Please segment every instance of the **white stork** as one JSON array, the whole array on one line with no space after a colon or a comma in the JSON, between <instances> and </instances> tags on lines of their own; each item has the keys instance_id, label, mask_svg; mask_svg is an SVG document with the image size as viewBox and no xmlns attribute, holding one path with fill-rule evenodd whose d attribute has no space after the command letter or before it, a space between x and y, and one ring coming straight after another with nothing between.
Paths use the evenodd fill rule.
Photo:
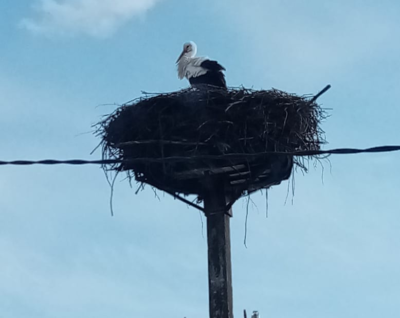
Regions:
<instances>
[{"instance_id":1,"label":"white stork","mask_svg":"<svg viewBox=\"0 0 400 318\"><path fill-rule=\"evenodd\" d=\"M188 79L192 87L194 87L203 84L210 85L222 88L227 88L224 73L222 72L226 69L217 62L218 61L211 60L205 57L195 57L197 51L197 47L194 42L190 41L183 45L183 50L176 62L178 67L178 76L181 80L185 77Z\"/></svg>"}]
</instances>

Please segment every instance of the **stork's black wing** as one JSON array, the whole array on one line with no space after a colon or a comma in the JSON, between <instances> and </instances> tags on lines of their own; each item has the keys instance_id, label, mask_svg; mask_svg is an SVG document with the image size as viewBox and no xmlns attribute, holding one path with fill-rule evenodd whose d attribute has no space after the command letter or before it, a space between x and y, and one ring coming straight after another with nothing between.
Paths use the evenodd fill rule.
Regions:
<instances>
[{"instance_id":1,"label":"stork's black wing","mask_svg":"<svg viewBox=\"0 0 400 318\"><path fill-rule=\"evenodd\" d=\"M223 88L227 89L225 77L222 71L226 69L216 61L210 60L205 60L199 65L208 71L206 73L197 77L193 77L189 78L189 82L190 82L192 86L200 85L205 84Z\"/></svg>"},{"instance_id":2,"label":"stork's black wing","mask_svg":"<svg viewBox=\"0 0 400 318\"><path fill-rule=\"evenodd\" d=\"M207 59L201 63L201 67L202 67L211 71L219 72L221 71L225 71L225 68L216 61Z\"/></svg>"}]
</instances>

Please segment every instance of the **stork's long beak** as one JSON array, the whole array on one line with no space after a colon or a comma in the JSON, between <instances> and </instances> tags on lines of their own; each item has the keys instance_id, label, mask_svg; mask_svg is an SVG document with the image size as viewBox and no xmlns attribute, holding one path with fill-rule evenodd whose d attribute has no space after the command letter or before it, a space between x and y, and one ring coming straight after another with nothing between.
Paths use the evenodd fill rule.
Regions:
<instances>
[{"instance_id":1,"label":"stork's long beak","mask_svg":"<svg viewBox=\"0 0 400 318\"><path fill-rule=\"evenodd\" d=\"M176 62L177 64L186 52L184 49L178 58Z\"/></svg>"}]
</instances>

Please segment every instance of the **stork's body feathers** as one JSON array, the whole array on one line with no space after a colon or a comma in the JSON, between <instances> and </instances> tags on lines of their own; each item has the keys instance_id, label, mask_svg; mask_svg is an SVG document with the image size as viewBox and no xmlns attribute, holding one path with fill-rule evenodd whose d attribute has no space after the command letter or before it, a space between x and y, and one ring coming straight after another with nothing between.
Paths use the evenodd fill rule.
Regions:
<instances>
[{"instance_id":1,"label":"stork's body feathers","mask_svg":"<svg viewBox=\"0 0 400 318\"><path fill-rule=\"evenodd\" d=\"M200 67L207 70L204 75L193 76L189 78L189 83L193 86L204 84L206 84L224 88L226 88L226 81L223 72L225 68L215 61L206 59L200 65Z\"/></svg>"},{"instance_id":2,"label":"stork's body feathers","mask_svg":"<svg viewBox=\"0 0 400 318\"><path fill-rule=\"evenodd\" d=\"M195 57L197 48L194 42L184 43L184 49L177 61L178 67L178 75L180 79L187 78L193 87L200 85L210 85L226 89L226 83L224 73L222 72L226 69L217 62L204 57Z\"/></svg>"}]
</instances>

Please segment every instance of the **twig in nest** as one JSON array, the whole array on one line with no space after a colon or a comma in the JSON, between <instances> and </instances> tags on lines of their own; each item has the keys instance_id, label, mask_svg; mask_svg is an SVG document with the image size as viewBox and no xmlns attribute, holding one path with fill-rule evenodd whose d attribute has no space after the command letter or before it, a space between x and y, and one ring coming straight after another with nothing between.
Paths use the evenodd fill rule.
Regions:
<instances>
[{"instance_id":1,"label":"twig in nest","mask_svg":"<svg viewBox=\"0 0 400 318\"><path fill-rule=\"evenodd\" d=\"M244 242L244 246L247 248L247 226L249 210L250 196L248 196L247 201L246 209L245 226Z\"/></svg>"},{"instance_id":2,"label":"twig in nest","mask_svg":"<svg viewBox=\"0 0 400 318\"><path fill-rule=\"evenodd\" d=\"M113 204L114 188L115 182L117 177L119 173L120 172L116 172L116 173L111 183L109 183L110 185L110 199L109 203L110 207L111 216L114 216Z\"/></svg>"}]
</instances>

